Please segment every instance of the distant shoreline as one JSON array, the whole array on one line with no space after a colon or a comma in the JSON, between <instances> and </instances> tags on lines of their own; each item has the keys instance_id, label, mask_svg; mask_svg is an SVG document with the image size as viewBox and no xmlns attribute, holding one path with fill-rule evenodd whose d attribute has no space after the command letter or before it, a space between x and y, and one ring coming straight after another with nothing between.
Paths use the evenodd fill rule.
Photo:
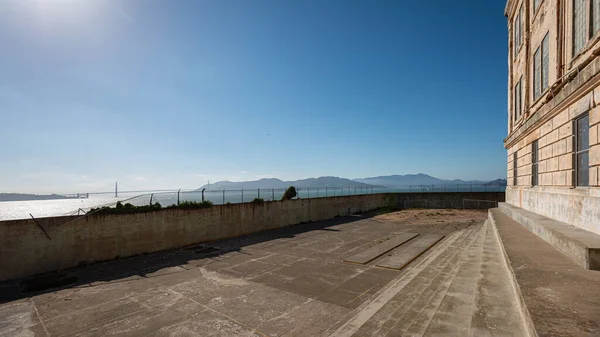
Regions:
<instances>
[{"instance_id":1,"label":"distant shoreline","mask_svg":"<svg viewBox=\"0 0 600 337\"><path fill-rule=\"evenodd\" d=\"M44 195L28 194L14 193L0 193L0 202L19 201L47 200L71 199L78 199L75 197L68 197L56 194Z\"/></svg>"}]
</instances>

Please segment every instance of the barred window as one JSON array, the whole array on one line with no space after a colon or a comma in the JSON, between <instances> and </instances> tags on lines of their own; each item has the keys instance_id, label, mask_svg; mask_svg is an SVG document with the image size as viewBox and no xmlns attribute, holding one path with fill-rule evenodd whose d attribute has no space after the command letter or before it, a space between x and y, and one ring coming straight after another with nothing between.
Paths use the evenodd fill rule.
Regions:
<instances>
[{"instance_id":1,"label":"barred window","mask_svg":"<svg viewBox=\"0 0 600 337\"><path fill-rule=\"evenodd\" d=\"M515 86L514 93L514 120L516 121L522 114L523 109L522 102L522 79L521 77Z\"/></svg>"},{"instance_id":2,"label":"barred window","mask_svg":"<svg viewBox=\"0 0 600 337\"><path fill-rule=\"evenodd\" d=\"M514 26L514 55L516 56L518 53L522 44L522 5L515 19Z\"/></svg>"},{"instance_id":3,"label":"barred window","mask_svg":"<svg viewBox=\"0 0 600 337\"><path fill-rule=\"evenodd\" d=\"M538 152L539 148L537 140L532 143L532 186L537 186L538 184Z\"/></svg>"},{"instance_id":4,"label":"barred window","mask_svg":"<svg viewBox=\"0 0 600 337\"><path fill-rule=\"evenodd\" d=\"M575 126L576 130L575 135L575 141L576 145L575 150L575 158L576 186L589 186L589 116L587 113L585 116L581 117L575 121Z\"/></svg>"},{"instance_id":5,"label":"barred window","mask_svg":"<svg viewBox=\"0 0 600 337\"><path fill-rule=\"evenodd\" d=\"M533 83L534 95L534 100L538 98L541 94L541 51L539 46L534 55L534 79Z\"/></svg>"},{"instance_id":6,"label":"barred window","mask_svg":"<svg viewBox=\"0 0 600 337\"><path fill-rule=\"evenodd\" d=\"M600 29L600 0L591 0L592 5L591 6L591 13L592 31L591 35L593 35L599 31Z\"/></svg>"},{"instance_id":7,"label":"barred window","mask_svg":"<svg viewBox=\"0 0 600 337\"><path fill-rule=\"evenodd\" d=\"M547 33L543 40L541 44L537 49L534 55L534 99L537 99L548 87L549 83L548 79L549 71L549 34Z\"/></svg>"},{"instance_id":8,"label":"barred window","mask_svg":"<svg viewBox=\"0 0 600 337\"><path fill-rule=\"evenodd\" d=\"M516 186L517 184L517 153L516 151L513 155L513 186Z\"/></svg>"},{"instance_id":9,"label":"barred window","mask_svg":"<svg viewBox=\"0 0 600 337\"><path fill-rule=\"evenodd\" d=\"M549 61L549 40L548 33L547 33L542 42L542 69L541 78L542 76L541 85L541 90L542 92L548 88Z\"/></svg>"},{"instance_id":10,"label":"barred window","mask_svg":"<svg viewBox=\"0 0 600 337\"><path fill-rule=\"evenodd\" d=\"M578 54L584 47L587 40L586 35L586 10L585 6L586 0L573 0L573 54Z\"/></svg>"}]
</instances>

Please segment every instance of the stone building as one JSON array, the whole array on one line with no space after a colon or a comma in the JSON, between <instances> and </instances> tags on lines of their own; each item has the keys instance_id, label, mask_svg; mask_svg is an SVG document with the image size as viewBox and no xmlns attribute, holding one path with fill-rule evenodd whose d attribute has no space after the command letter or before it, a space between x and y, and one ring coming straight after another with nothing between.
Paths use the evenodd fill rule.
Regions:
<instances>
[{"instance_id":1,"label":"stone building","mask_svg":"<svg viewBox=\"0 0 600 337\"><path fill-rule=\"evenodd\" d=\"M508 204L599 234L600 228L600 84L600 0L508 0L504 13L508 19L509 45L508 66L508 135L503 142L507 151L507 181L506 200Z\"/></svg>"}]
</instances>

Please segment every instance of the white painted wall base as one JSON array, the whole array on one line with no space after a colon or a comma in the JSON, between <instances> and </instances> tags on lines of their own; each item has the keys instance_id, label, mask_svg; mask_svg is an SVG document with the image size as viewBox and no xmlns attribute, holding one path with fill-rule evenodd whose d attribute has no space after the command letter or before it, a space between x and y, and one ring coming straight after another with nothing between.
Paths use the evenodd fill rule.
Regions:
<instances>
[{"instance_id":1,"label":"white painted wall base","mask_svg":"<svg viewBox=\"0 0 600 337\"><path fill-rule=\"evenodd\" d=\"M510 204L551 218L595 233L600 235L600 188L573 188L543 187L539 186L533 187L514 187L508 186L506 192L506 202Z\"/></svg>"}]
</instances>

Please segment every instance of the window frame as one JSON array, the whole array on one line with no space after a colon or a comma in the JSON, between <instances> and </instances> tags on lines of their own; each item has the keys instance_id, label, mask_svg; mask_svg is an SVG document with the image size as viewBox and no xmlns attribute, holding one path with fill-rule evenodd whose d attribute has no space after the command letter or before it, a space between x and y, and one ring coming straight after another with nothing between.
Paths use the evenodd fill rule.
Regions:
<instances>
[{"instance_id":1,"label":"window frame","mask_svg":"<svg viewBox=\"0 0 600 337\"><path fill-rule=\"evenodd\" d=\"M590 7L590 0L571 0L572 10L572 44L572 59L574 59L580 55L586 49L586 45L590 38L589 33L589 29L590 15L588 12L588 7ZM583 1L583 14L582 12L584 22L582 28L586 31L582 33L585 38L579 50L575 48L577 48L576 42L577 38L576 29L577 27L575 5L577 1Z\"/></svg>"},{"instance_id":2,"label":"window frame","mask_svg":"<svg viewBox=\"0 0 600 337\"><path fill-rule=\"evenodd\" d=\"M514 31L514 45L515 45L513 58L515 59L519 54L523 44L523 20L522 16L523 12L523 5L522 3L518 10L513 23Z\"/></svg>"},{"instance_id":3,"label":"window frame","mask_svg":"<svg viewBox=\"0 0 600 337\"><path fill-rule=\"evenodd\" d=\"M514 90L514 122L518 121L521 117L523 113L523 108L522 87L522 80L523 76L521 76L515 85Z\"/></svg>"},{"instance_id":4,"label":"window frame","mask_svg":"<svg viewBox=\"0 0 600 337\"><path fill-rule=\"evenodd\" d=\"M590 169L589 160L589 111L577 117L573 122L574 138L573 152L574 172L574 186L577 188L582 188L589 187L589 167ZM588 140L587 148L579 150L579 144L580 138L578 126L579 122L584 118L588 118L588 126L586 135ZM588 165L587 176L584 181L588 183L579 185L583 177L580 177L579 173L579 156L583 154L588 154Z\"/></svg>"},{"instance_id":5,"label":"window frame","mask_svg":"<svg viewBox=\"0 0 600 337\"><path fill-rule=\"evenodd\" d=\"M549 36L549 32L546 33L534 53L533 58L533 84L532 88L533 92L534 102L544 95L544 93L548 90L549 86L549 70L550 56L549 51L550 47ZM536 66L539 62L539 78L536 78ZM544 63L544 55L548 55L546 56L547 61L548 62ZM546 48L544 48L544 44L546 44ZM547 69L544 71L545 67ZM543 74L546 73L546 76Z\"/></svg>"},{"instance_id":6,"label":"window frame","mask_svg":"<svg viewBox=\"0 0 600 337\"><path fill-rule=\"evenodd\" d=\"M532 176L531 185L534 186L538 186L539 184L539 164L539 145L538 140L536 140L531 143L532 149Z\"/></svg>"},{"instance_id":7,"label":"window frame","mask_svg":"<svg viewBox=\"0 0 600 337\"><path fill-rule=\"evenodd\" d=\"M515 151L513 155L513 186L518 186L517 183L517 174L518 170L517 165L517 152L519 151Z\"/></svg>"}]
</instances>

